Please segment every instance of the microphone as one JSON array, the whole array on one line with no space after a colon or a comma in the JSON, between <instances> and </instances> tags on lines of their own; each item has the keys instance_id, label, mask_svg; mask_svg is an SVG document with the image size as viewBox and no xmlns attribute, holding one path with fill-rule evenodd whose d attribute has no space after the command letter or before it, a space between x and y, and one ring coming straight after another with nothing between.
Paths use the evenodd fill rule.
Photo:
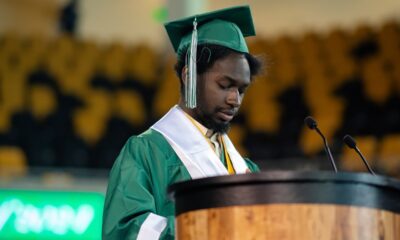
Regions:
<instances>
[{"instance_id":1,"label":"microphone","mask_svg":"<svg viewBox=\"0 0 400 240\"><path fill-rule=\"evenodd\" d=\"M316 130L318 134L322 137L324 144L324 148L327 155L336 174L338 172L337 169L334 159L332 155L327 141L325 137L320 130L317 125L317 122L310 116L309 116L304 119L305 124L312 130Z\"/></svg>"},{"instance_id":2,"label":"microphone","mask_svg":"<svg viewBox=\"0 0 400 240\"><path fill-rule=\"evenodd\" d=\"M373 175L375 175L374 171L371 169L368 163L359 149L356 144L356 141L349 135L345 135L343 139L343 140L348 147L355 150L361 158L369 172L370 173Z\"/></svg>"}]
</instances>

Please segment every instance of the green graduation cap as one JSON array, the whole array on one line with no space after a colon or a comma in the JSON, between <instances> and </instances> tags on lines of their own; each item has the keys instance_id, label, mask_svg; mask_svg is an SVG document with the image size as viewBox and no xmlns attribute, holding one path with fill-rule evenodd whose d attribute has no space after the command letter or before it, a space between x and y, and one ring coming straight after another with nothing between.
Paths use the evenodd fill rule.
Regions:
<instances>
[{"instance_id":1,"label":"green graduation cap","mask_svg":"<svg viewBox=\"0 0 400 240\"><path fill-rule=\"evenodd\" d=\"M255 30L249 6L238 6L197 15L169 22L165 24L166 31L177 55L180 56L184 53L187 57L187 64L188 68L187 77L187 84L185 84L185 97L186 107L193 108L197 107L196 100L196 80L197 72L196 68L197 44L213 44L223 46L239 52L248 53L248 48L244 38L248 36L255 36Z\"/></svg>"},{"instance_id":2,"label":"green graduation cap","mask_svg":"<svg viewBox=\"0 0 400 240\"><path fill-rule=\"evenodd\" d=\"M248 50L244 37L255 35L255 31L251 13L249 6L238 6L192 16L165 23L165 26L167 33L176 53L179 55L190 45L193 28L193 23L196 18L197 24L197 32L198 44L202 44L206 43L215 44L227 47L240 52L248 52Z\"/></svg>"}]
</instances>

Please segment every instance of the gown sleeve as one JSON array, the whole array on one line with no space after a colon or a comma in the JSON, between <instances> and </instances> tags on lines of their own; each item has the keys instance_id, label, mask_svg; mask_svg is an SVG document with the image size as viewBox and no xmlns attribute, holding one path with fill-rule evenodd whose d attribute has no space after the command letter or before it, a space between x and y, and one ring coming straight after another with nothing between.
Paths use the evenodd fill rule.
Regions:
<instances>
[{"instance_id":1,"label":"gown sleeve","mask_svg":"<svg viewBox=\"0 0 400 240\"><path fill-rule=\"evenodd\" d=\"M102 238L105 240L130 239L144 239L148 240L159 239L174 239L173 234L174 230L174 216L158 216L155 202L154 193L161 190L154 189L149 172L152 166L150 159L152 158L151 151L145 141L137 137L130 138L121 151L110 173L103 214Z\"/></svg>"},{"instance_id":2,"label":"gown sleeve","mask_svg":"<svg viewBox=\"0 0 400 240\"><path fill-rule=\"evenodd\" d=\"M246 164L252 173L256 172L260 172L260 170L258 166L253 162L249 159L248 158L244 158L244 159L246 163Z\"/></svg>"}]
</instances>

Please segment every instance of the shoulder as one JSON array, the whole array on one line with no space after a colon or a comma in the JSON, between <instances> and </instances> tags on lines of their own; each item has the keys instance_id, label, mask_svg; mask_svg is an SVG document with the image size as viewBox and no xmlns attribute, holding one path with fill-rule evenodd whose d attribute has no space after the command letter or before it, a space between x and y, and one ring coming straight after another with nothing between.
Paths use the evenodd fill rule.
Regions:
<instances>
[{"instance_id":1,"label":"shoulder","mask_svg":"<svg viewBox=\"0 0 400 240\"><path fill-rule=\"evenodd\" d=\"M163 135L156 131L150 128L141 134L139 135L131 136L127 141L125 145L125 147L127 147L131 150L137 150L144 151L148 150L155 151L160 150L164 152L168 153L172 151L172 149L167 141L163 136Z\"/></svg>"},{"instance_id":2,"label":"shoulder","mask_svg":"<svg viewBox=\"0 0 400 240\"><path fill-rule=\"evenodd\" d=\"M168 159L175 155L174 151L163 135L156 131L152 129L148 129L148 130L139 135L132 136L128 139L120 153L119 157L120 161L128 160L129 164L133 164L133 163L142 165L149 161L153 161L156 159ZM135 161L130 161L133 159Z\"/></svg>"}]
</instances>

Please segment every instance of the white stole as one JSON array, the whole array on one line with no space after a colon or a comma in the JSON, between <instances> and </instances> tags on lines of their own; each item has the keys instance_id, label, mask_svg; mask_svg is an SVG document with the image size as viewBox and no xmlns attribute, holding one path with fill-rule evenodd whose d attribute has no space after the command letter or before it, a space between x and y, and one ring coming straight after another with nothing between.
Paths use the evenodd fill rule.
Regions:
<instances>
[{"instance_id":1,"label":"white stole","mask_svg":"<svg viewBox=\"0 0 400 240\"><path fill-rule=\"evenodd\" d=\"M228 175L228 171L199 130L195 127L179 107L176 105L165 115L160 120L154 124L151 128L162 134L166 139L174 150L186 168L193 179L222 175ZM225 143L226 149L230 157L234 169L237 174L245 173L248 168L245 162L235 148L227 135L223 134L222 136Z\"/></svg>"}]
</instances>

